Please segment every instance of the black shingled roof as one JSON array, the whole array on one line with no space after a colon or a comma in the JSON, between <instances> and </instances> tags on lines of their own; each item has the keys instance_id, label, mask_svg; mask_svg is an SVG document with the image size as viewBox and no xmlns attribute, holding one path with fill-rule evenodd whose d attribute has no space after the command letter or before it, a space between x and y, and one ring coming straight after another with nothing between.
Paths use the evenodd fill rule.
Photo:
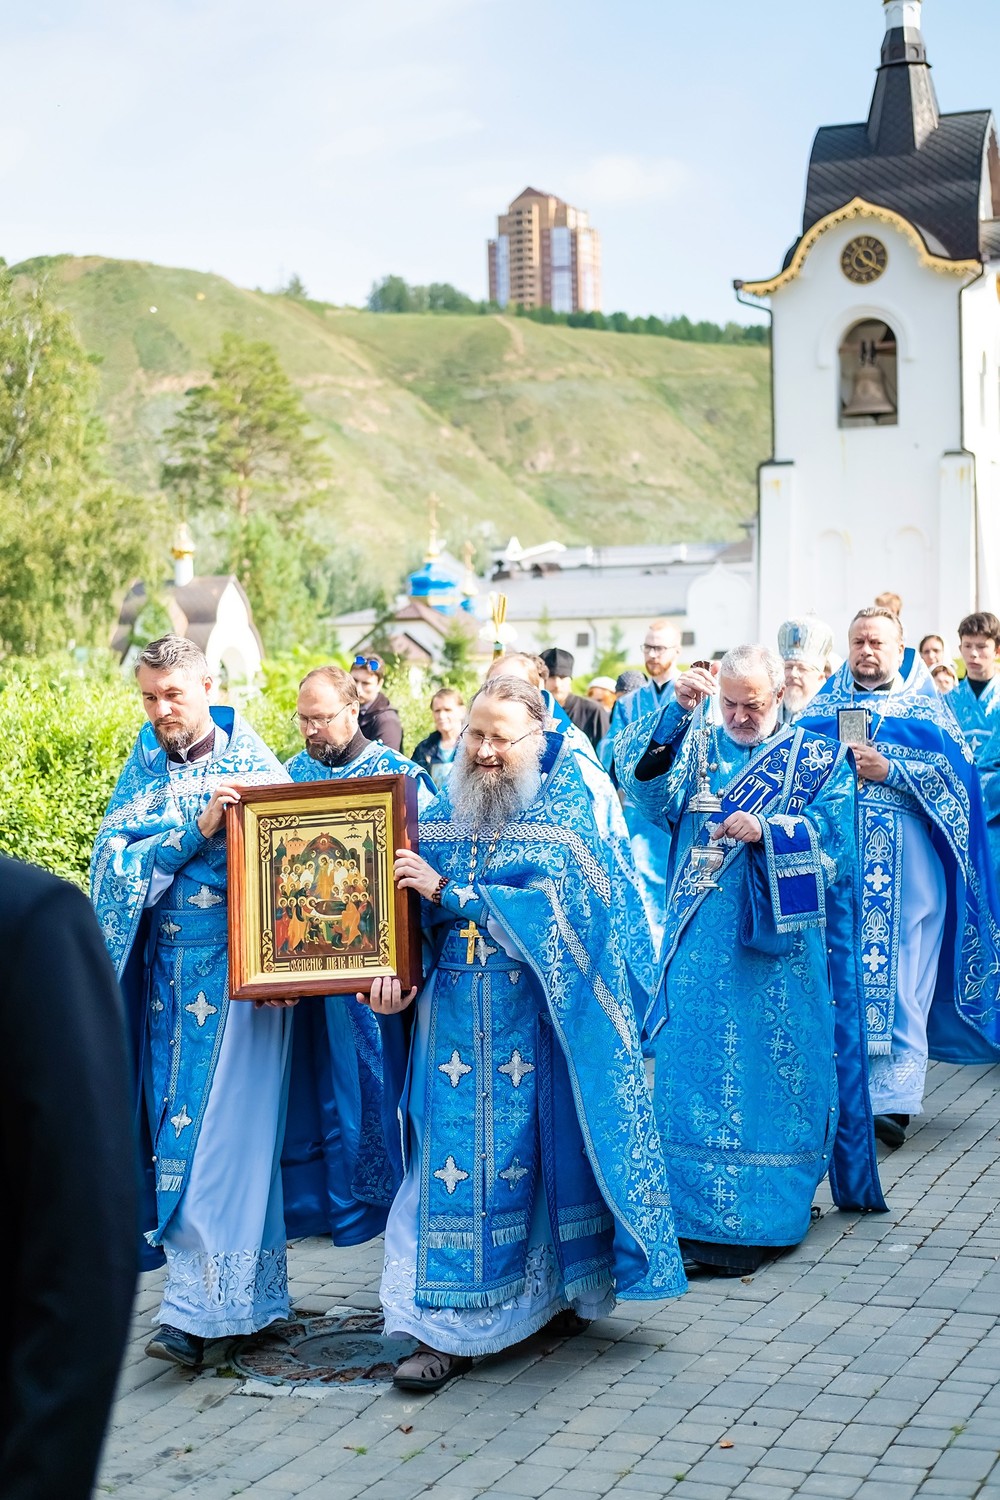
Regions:
<instances>
[{"instance_id":1,"label":"black shingled roof","mask_svg":"<svg viewBox=\"0 0 1000 1500\"><path fill-rule=\"evenodd\" d=\"M898 29L886 35L868 122L820 128L815 138L809 166L802 232L857 197L897 212L920 230L930 251L950 259L987 259L995 243L995 231L984 234L980 196L985 163L992 188L992 206L986 211L990 219L1000 218L1000 158L993 115L987 110L939 115L920 32Z\"/></svg>"},{"instance_id":2,"label":"black shingled roof","mask_svg":"<svg viewBox=\"0 0 1000 1500\"><path fill-rule=\"evenodd\" d=\"M980 195L984 154L995 127L989 110L944 115L920 148L885 155L873 149L866 124L826 127L817 131L810 160L802 231L857 196L898 213L921 230L929 250L953 260L980 258ZM1000 216L1000 202L993 211Z\"/></svg>"}]
</instances>

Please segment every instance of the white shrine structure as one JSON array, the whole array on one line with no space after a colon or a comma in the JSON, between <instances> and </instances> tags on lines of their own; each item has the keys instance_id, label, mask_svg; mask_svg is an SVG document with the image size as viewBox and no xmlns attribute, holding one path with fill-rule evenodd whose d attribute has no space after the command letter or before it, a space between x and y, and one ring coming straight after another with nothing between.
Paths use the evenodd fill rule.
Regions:
<instances>
[{"instance_id":1,"label":"white shrine structure","mask_svg":"<svg viewBox=\"0 0 1000 1500\"><path fill-rule=\"evenodd\" d=\"M820 128L811 151L802 228L779 273L766 280L735 282L738 297L772 311L774 451L759 476L759 639L773 641L784 617L814 611L833 627L839 651L852 614L886 589L901 594L908 643L933 630L952 640L959 619L975 607L1000 609L1000 155L992 112L940 113L921 28L921 0L884 0L885 38L867 122Z\"/></svg>"},{"instance_id":2,"label":"white shrine structure","mask_svg":"<svg viewBox=\"0 0 1000 1500\"><path fill-rule=\"evenodd\" d=\"M191 640L205 653L215 685L214 699L239 705L253 694L262 666L263 646L253 621L249 598L235 575L194 575L194 544L187 523L181 523L173 541L174 582L162 584L152 598L143 580L136 580L125 597L110 647L119 655L123 670L130 674L141 648L168 630Z\"/></svg>"}]
</instances>

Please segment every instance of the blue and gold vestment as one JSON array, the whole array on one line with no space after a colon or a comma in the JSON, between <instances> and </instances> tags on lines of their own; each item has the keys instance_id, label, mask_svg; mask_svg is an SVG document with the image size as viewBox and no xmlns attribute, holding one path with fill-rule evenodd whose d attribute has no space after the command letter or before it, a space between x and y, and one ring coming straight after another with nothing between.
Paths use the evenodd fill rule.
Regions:
<instances>
[{"instance_id":1,"label":"blue and gold vestment","mask_svg":"<svg viewBox=\"0 0 1000 1500\"><path fill-rule=\"evenodd\" d=\"M359 1244L381 1233L402 1172L396 1111L405 1075L406 1041L403 1017L378 1017L349 995L304 999L294 1013L289 1102L282 1158L285 1218L289 1237L330 1233L336 1245ZM380 742L370 742L348 763L331 767L301 751L285 763L293 782L337 781L361 777L403 774L416 781L419 808L429 806L437 791L422 767Z\"/></svg>"},{"instance_id":2,"label":"blue and gold vestment","mask_svg":"<svg viewBox=\"0 0 1000 1500\"><path fill-rule=\"evenodd\" d=\"M387 1328L406 1330L444 1352L488 1353L521 1339L569 1304L605 1308L617 1297L660 1298L678 1294L685 1284L673 1230L663 1161L644 1072L635 1013L648 1005L653 962L649 934L623 827L610 826L583 779L578 756L563 735L548 733L539 796L498 835L480 835L452 815L450 782L420 822L421 854L450 881L439 908L427 908L435 957L420 997L406 1112L409 1141L408 1175L390 1214L382 1292Z\"/></svg>"},{"instance_id":3,"label":"blue and gold vestment","mask_svg":"<svg viewBox=\"0 0 1000 1500\"><path fill-rule=\"evenodd\" d=\"M731 847L716 878L719 890L700 891L692 878L691 847L708 841L706 817L685 811L698 782L698 760L689 717L675 701L625 730L615 744L618 774L648 818L672 832L662 985L645 1027L656 1048L655 1100L680 1238L727 1246L776 1247L796 1245L808 1230L814 1189L828 1172L835 1200L842 1207L883 1210L866 1082L862 1013L851 934L854 907L853 776L841 749L786 726L752 750L739 746L716 724L709 758L717 769L713 783L723 802L720 819L739 809L754 814L762 826L762 842ZM662 754L663 773L642 781L635 774L651 745Z\"/></svg>"}]
</instances>

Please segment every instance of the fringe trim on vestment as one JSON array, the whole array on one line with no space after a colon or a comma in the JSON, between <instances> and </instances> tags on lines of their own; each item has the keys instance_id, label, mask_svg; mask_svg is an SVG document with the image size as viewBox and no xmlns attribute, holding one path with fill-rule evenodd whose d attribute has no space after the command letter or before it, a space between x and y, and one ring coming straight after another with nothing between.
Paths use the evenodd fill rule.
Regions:
<instances>
[{"instance_id":1,"label":"fringe trim on vestment","mask_svg":"<svg viewBox=\"0 0 1000 1500\"><path fill-rule=\"evenodd\" d=\"M419 1287L414 1298L417 1306L428 1308L443 1308L466 1309L490 1308L524 1293L527 1280L523 1275L498 1287L473 1291L465 1291L457 1289L432 1289Z\"/></svg>"},{"instance_id":2,"label":"fringe trim on vestment","mask_svg":"<svg viewBox=\"0 0 1000 1500\"><path fill-rule=\"evenodd\" d=\"M528 1228L526 1223L522 1221L521 1223L512 1225L492 1231L492 1242L493 1246L509 1245L526 1240L528 1236Z\"/></svg>"},{"instance_id":3,"label":"fringe trim on vestment","mask_svg":"<svg viewBox=\"0 0 1000 1500\"><path fill-rule=\"evenodd\" d=\"M867 1051L870 1056L887 1056L891 1054L891 1038L880 1038L874 1039L870 1037L868 1039Z\"/></svg>"},{"instance_id":4,"label":"fringe trim on vestment","mask_svg":"<svg viewBox=\"0 0 1000 1500\"><path fill-rule=\"evenodd\" d=\"M431 1231L426 1234L426 1243L430 1248L465 1249L472 1249L474 1245L474 1235L470 1232L437 1232Z\"/></svg>"},{"instance_id":5,"label":"fringe trim on vestment","mask_svg":"<svg viewBox=\"0 0 1000 1500\"><path fill-rule=\"evenodd\" d=\"M559 1236L561 1243L583 1238L605 1232L613 1227L613 1217L609 1214L602 1214L583 1220L561 1224L559 1230Z\"/></svg>"},{"instance_id":6,"label":"fringe trim on vestment","mask_svg":"<svg viewBox=\"0 0 1000 1500\"><path fill-rule=\"evenodd\" d=\"M604 1269L596 1271L567 1283L565 1287L565 1296L570 1302L588 1292L598 1290L612 1291L614 1287L613 1277L609 1269Z\"/></svg>"}]
</instances>

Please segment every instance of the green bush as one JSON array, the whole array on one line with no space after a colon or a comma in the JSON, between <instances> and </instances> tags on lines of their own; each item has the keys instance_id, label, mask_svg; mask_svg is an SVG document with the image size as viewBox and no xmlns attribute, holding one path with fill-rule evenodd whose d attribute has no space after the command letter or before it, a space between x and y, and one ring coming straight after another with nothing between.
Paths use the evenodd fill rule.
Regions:
<instances>
[{"instance_id":1,"label":"green bush","mask_svg":"<svg viewBox=\"0 0 1000 1500\"><path fill-rule=\"evenodd\" d=\"M0 852L40 865L87 889L90 856L98 828L119 775L145 719L131 675L123 675L115 657L104 652L87 654L78 660L68 654L39 659L7 658L0 672ZM298 681L310 668L330 660L328 653L318 657L299 652L266 663L263 691L245 706L246 717L280 758L287 758L303 746L301 737L292 721Z\"/></svg>"},{"instance_id":2,"label":"green bush","mask_svg":"<svg viewBox=\"0 0 1000 1500\"><path fill-rule=\"evenodd\" d=\"M246 718L279 759L286 760L303 748L303 738L294 720L299 682L310 670L323 665L346 666L346 660L340 653L328 651L319 652L296 648L290 652L264 659L261 690L246 702L243 707Z\"/></svg>"},{"instance_id":3,"label":"green bush","mask_svg":"<svg viewBox=\"0 0 1000 1500\"><path fill-rule=\"evenodd\" d=\"M112 653L95 652L37 658L7 658L0 671L0 852L42 866L86 889L92 845L116 782L145 717L131 675L125 676ZM308 670L331 661L331 653L315 654L300 650L265 662L262 691L245 705L245 716L278 757L284 760L302 748L302 737L293 721L298 683ZM408 751L433 728L429 707L431 686L414 693L406 670L388 673L385 689L400 712Z\"/></svg>"},{"instance_id":4,"label":"green bush","mask_svg":"<svg viewBox=\"0 0 1000 1500\"><path fill-rule=\"evenodd\" d=\"M143 718L136 689L123 678L111 654L97 653L79 662L68 654L38 659L7 658L0 676L0 852L43 866L85 888L94 838L112 791Z\"/></svg>"},{"instance_id":5,"label":"green bush","mask_svg":"<svg viewBox=\"0 0 1000 1500\"><path fill-rule=\"evenodd\" d=\"M411 755L416 745L432 731L434 726L430 708L430 699L435 689L435 685L424 683L415 690L411 683L409 669L403 664L394 665L390 661L387 665L383 691L399 714L402 723L404 753Z\"/></svg>"}]
</instances>

